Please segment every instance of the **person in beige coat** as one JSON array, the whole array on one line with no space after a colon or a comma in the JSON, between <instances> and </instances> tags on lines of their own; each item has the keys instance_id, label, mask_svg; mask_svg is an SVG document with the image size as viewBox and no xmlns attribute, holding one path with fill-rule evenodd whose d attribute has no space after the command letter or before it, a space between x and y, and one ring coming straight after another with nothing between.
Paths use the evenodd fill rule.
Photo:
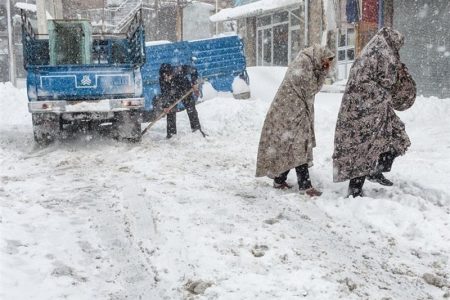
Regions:
<instances>
[{"instance_id":1,"label":"person in beige coat","mask_svg":"<svg viewBox=\"0 0 450 300\"><path fill-rule=\"evenodd\" d=\"M280 189L292 188L285 182L290 169L296 168L297 178L300 192L311 197L323 194L313 187L310 180L308 168L312 166L313 158L313 149L316 145L314 130L314 96L322 87L332 61L335 55L328 49L317 44L301 51L290 65L266 116L262 130L257 157L256 178L265 176L274 179L273 186Z\"/></svg>"}]
</instances>

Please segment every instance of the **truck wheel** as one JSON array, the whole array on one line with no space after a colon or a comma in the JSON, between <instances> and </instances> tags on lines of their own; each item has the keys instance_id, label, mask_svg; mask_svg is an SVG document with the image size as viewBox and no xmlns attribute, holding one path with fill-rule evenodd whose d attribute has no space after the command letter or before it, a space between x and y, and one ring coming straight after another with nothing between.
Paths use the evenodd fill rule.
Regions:
<instances>
[{"instance_id":1,"label":"truck wheel","mask_svg":"<svg viewBox=\"0 0 450 300\"><path fill-rule=\"evenodd\" d=\"M113 122L113 129L115 133L115 137L119 140L134 143L140 142L142 138L141 126L140 113L135 111L125 111L116 113Z\"/></svg>"},{"instance_id":2,"label":"truck wheel","mask_svg":"<svg viewBox=\"0 0 450 300\"><path fill-rule=\"evenodd\" d=\"M32 120L34 136L35 142L42 146L47 145L57 140L61 132L60 116L56 114L50 113L32 113Z\"/></svg>"}]
</instances>

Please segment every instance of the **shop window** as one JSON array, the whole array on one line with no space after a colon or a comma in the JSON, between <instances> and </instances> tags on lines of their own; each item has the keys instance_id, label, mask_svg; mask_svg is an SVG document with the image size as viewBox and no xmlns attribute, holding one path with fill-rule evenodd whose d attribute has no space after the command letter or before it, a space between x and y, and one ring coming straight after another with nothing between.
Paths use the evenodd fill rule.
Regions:
<instances>
[{"instance_id":1,"label":"shop window","mask_svg":"<svg viewBox=\"0 0 450 300\"><path fill-rule=\"evenodd\" d=\"M258 31L257 38L257 65L262 65L262 60L261 62L262 54L262 32L260 31Z\"/></svg>"},{"instance_id":2,"label":"shop window","mask_svg":"<svg viewBox=\"0 0 450 300\"><path fill-rule=\"evenodd\" d=\"M291 61L295 59L295 58L303 47L302 48L301 30L299 29L294 29L296 30L291 30Z\"/></svg>"},{"instance_id":3,"label":"shop window","mask_svg":"<svg viewBox=\"0 0 450 300\"><path fill-rule=\"evenodd\" d=\"M288 22L289 18L289 12L287 11L283 11L285 12L281 12L274 14L273 19L273 23L277 23Z\"/></svg>"},{"instance_id":4,"label":"shop window","mask_svg":"<svg viewBox=\"0 0 450 300\"><path fill-rule=\"evenodd\" d=\"M0 5L0 32L5 31L6 33L7 29L7 11L5 5Z\"/></svg>"},{"instance_id":5,"label":"shop window","mask_svg":"<svg viewBox=\"0 0 450 300\"><path fill-rule=\"evenodd\" d=\"M354 61L355 57L355 32L354 28L348 28L344 29L340 29L337 44L338 45L337 50L337 54L338 62L337 64L338 76L339 81L348 77L349 71Z\"/></svg>"},{"instance_id":6,"label":"shop window","mask_svg":"<svg viewBox=\"0 0 450 300\"><path fill-rule=\"evenodd\" d=\"M266 29L264 30L263 39L263 66L268 66L272 65L272 29Z\"/></svg>"},{"instance_id":7,"label":"shop window","mask_svg":"<svg viewBox=\"0 0 450 300\"><path fill-rule=\"evenodd\" d=\"M289 38L288 34L289 27L287 23L282 25L274 26L273 48L273 65L280 66L288 66L289 42Z\"/></svg>"},{"instance_id":8,"label":"shop window","mask_svg":"<svg viewBox=\"0 0 450 300\"><path fill-rule=\"evenodd\" d=\"M256 59L257 65L268 66L287 66L297 55L304 45L302 43L303 41L302 36L304 20L302 16L302 9L279 11L271 15L257 18L256 55Z\"/></svg>"},{"instance_id":9,"label":"shop window","mask_svg":"<svg viewBox=\"0 0 450 300\"><path fill-rule=\"evenodd\" d=\"M259 27L271 25L272 21L272 20L271 16L266 16L258 18L256 23L257 25L257 27Z\"/></svg>"},{"instance_id":10,"label":"shop window","mask_svg":"<svg viewBox=\"0 0 450 300\"><path fill-rule=\"evenodd\" d=\"M301 14L301 10L299 9L294 9L296 10L292 10L291 13L290 25L292 26L301 25L301 23L304 18L305 17Z\"/></svg>"}]
</instances>

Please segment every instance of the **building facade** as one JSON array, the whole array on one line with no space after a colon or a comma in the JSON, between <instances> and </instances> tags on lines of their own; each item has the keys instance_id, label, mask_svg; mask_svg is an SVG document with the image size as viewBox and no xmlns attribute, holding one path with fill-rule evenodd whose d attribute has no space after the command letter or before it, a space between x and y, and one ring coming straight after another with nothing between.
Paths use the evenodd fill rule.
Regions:
<instances>
[{"instance_id":1,"label":"building facade","mask_svg":"<svg viewBox=\"0 0 450 300\"><path fill-rule=\"evenodd\" d=\"M241 35L245 41L247 64L250 66L256 65L261 66L288 65L300 50L304 48L305 42L305 9L303 1L293 0L281 0L277 2L263 0L261 1L235 1L239 5L232 8L224 9L210 19L220 23L233 20L237 20L237 33Z\"/></svg>"},{"instance_id":2,"label":"building facade","mask_svg":"<svg viewBox=\"0 0 450 300\"><path fill-rule=\"evenodd\" d=\"M223 22L229 20L237 20L237 33L243 37L246 48L247 65L252 66L287 66L297 55L303 49L314 43L325 43L336 50L336 42L335 25L333 30L327 30L326 9L332 10L334 15L335 6L326 7L327 2L319 1L285 0L276 1L266 0L253 1L249 0L237 0L234 8L226 9L211 17L212 22Z\"/></svg>"},{"instance_id":3,"label":"building facade","mask_svg":"<svg viewBox=\"0 0 450 300\"><path fill-rule=\"evenodd\" d=\"M8 32L8 26L7 21L8 16L6 3L1 3L0 6L0 82L9 81L9 53Z\"/></svg>"},{"instance_id":4,"label":"building facade","mask_svg":"<svg viewBox=\"0 0 450 300\"><path fill-rule=\"evenodd\" d=\"M402 59L409 68L416 80L419 94L450 98L450 73L450 35L447 30L450 26L450 1L444 0L365 0L235 0L235 7L221 11L210 18L214 22L222 22L228 20L237 20L238 28L237 32L243 37L246 47L247 65L252 66L287 66L300 50L314 43L320 43L326 45L336 53L336 64L334 80L345 80L356 57L381 27L385 26L397 29L405 35L406 43L401 52Z\"/></svg>"}]
</instances>

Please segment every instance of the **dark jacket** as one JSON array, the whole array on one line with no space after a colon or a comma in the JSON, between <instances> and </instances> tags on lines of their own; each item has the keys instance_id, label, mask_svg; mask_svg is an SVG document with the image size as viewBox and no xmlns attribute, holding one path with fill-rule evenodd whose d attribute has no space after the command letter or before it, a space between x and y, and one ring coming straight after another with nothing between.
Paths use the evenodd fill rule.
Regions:
<instances>
[{"instance_id":1,"label":"dark jacket","mask_svg":"<svg viewBox=\"0 0 450 300\"><path fill-rule=\"evenodd\" d=\"M159 78L161 93L161 98L163 102L163 107L168 108L174 103L181 98L191 89L193 85L197 84L198 77L198 73L196 68L187 65L183 65L179 67L174 68L169 64L162 64L160 70L160 78ZM169 81L164 81L164 74L168 74L172 75L172 79ZM191 100L192 95L186 98Z\"/></svg>"},{"instance_id":2,"label":"dark jacket","mask_svg":"<svg viewBox=\"0 0 450 300\"><path fill-rule=\"evenodd\" d=\"M168 75L173 76L174 71L173 67L169 64L163 63L165 64L162 64L159 70L159 81L161 94L160 95L160 99L162 103L162 107L165 108L169 107L170 105L176 101L176 98L174 86L174 82L173 78L170 80L166 80L163 75Z\"/></svg>"},{"instance_id":3,"label":"dark jacket","mask_svg":"<svg viewBox=\"0 0 450 300\"><path fill-rule=\"evenodd\" d=\"M193 85L197 84L198 77L198 73L196 69L196 68L186 65L182 65L182 66L177 68L174 73L174 79L173 79L177 97L180 98L185 94L191 89Z\"/></svg>"}]
</instances>

